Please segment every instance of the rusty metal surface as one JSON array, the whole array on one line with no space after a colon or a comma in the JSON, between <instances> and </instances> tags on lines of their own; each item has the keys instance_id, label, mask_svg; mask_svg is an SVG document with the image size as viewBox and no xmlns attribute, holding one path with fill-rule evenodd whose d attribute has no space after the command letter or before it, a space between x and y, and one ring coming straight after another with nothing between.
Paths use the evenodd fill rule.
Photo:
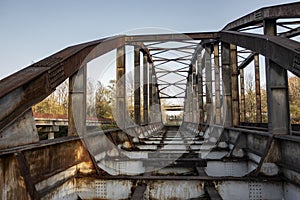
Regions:
<instances>
[{"instance_id":1,"label":"rusty metal surface","mask_svg":"<svg viewBox=\"0 0 300 200\"><path fill-rule=\"evenodd\" d=\"M231 82L231 76L230 57L230 44L223 42L221 44L221 52L222 58L221 56L222 70L222 76L224 91L223 91L225 98L225 100L227 107L223 106L223 113L225 113L223 117L225 127L231 127L232 125L232 115L231 111L232 107L232 101Z\"/></svg>"},{"instance_id":2,"label":"rusty metal surface","mask_svg":"<svg viewBox=\"0 0 300 200\"><path fill-rule=\"evenodd\" d=\"M27 191L29 192L31 199L39 199L39 197L33 182L30 172L28 164L24 155L22 152L18 152L20 153L16 153L15 156L19 166L22 177L23 176Z\"/></svg>"},{"instance_id":3,"label":"rusty metal surface","mask_svg":"<svg viewBox=\"0 0 300 200\"><path fill-rule=\"evenodd\" d=\"M245 122L246 118L246 110L245 93L245 88L244 73L244 69L239 69L240 79L240 91L241 95L240 102L240 122Z\"/></svg>"},{"instance_id":4,"label":"rusty metal surface","mask_svg":"<svg viewBox=\"0 0 300 200\"><path fill-rule=\"evenodd\" d=\"M209 184L204 187L210 198L210 199L217 200L222 200L222 198L216 189L214 185L215 184Z\"/></svg>"},{"instance_id":5,"label":"rusty metal surface","mask_svg":"<svg viewBox=\"0 0 300 200\"><path fill-rule=\"evenodd\" d=\"M57 173L62 171L81 162L86 162L91 160L88 153L80 141L70 141L72 142L62 143L32 150L28 151L24 151L24 155L26 159L29 166L30 172L34 183L40 182L50 176L54 175L53 172Z\"/></svg>"},{"instance_id":6,"label":"rusty metal surface","mask_svg":"<svg viewBox=\"0 0 300 200\"><path fill-rule=\"evenodd\" d=\"M240 115L239 96L238 77L239 72L238 68L237 59L237 47L236 45L230 44L230 58L231 76L231 80L232 106L232 125L235 126L239 125L240 121Z\"/></svg>"},{"instance_id":7,"label":"rusty metal surface","mask_svg":"<svg viewBox=\"0 0 300 200\"><path fill-rule=\"evenodd\" d=\"M140 55L140 50L138 47L134 47L134 116L135 124L140 125L141 123L141 79L141 75L140 71L141 66Z\"/></svg>"},{"instance_id":8,"label":"rusty metal surface","mask_svg":"<svg viewBox=\"0 0 300 200\"><path fill-rule=\"evenodd\" d=\"M215 43L214 46L214 60L215 82L215 104L216 120L215 118L216 124L221 124L221 98L220 93L221 95L220 75L220 66L219 62L220 58L219 51L219 43Z\"/></svg>"},{"instance_id":9,"label":"rusty metal surface","mask_svg":"<svg viewBox=\"0 0 300 200\"><path fill-rule=\"evenodd\" d=\"M139 200L143 199L144 195L145 190L146 192L147 186L146 184L141 184L137 186L134 191L131 197L131 200Z\"/></svg>"},{"instance_id":10,"label":"rusty metal surface","mask_svg":"<svg viewBox=\"0 0 300 200\"><path fill-rule=\"evenodd\" d=\"M16 100L9 102L11 109L6 112L3 112L0 116L0 131L9 125L18 117L24 113L27 109L45 98L54 91L57 86L79 69L82 64L91 60L125 44L125 39L123 35L118 37L105 39L86 43L67 48L32 65L27 68L16 73L0 81L1 86L0 95L0 106L1 110L7 110L9 98L13 98ZM60 58L54 62L52 58L59 58Z\"/></svg>"},{"instance_id":11,"label":"rusty metal surface","mask_svg":"<svg viewBox=\"0 0 300 200\"><path fill-rule=\"evenodd\" d=\"M278 34L278 36L282 37L291 38L296 36L300 34L300 28L296 28L286 32ZM255 55L258 55L255 53L251 53L248 57L243 60L239 65L239 69L242 69L248 66L254 59Z\"/></svg>"},{"instance_id":12,"label":"rusty metal surface","mask_svg":"<svg viewBox=\"0 0 300 200\"><path fill-rule=\"evenodd\" d=\"M262 119L261 102L261 97L260 80L259 62L259 56L260 55L256 54L254 56L255 79L255 85L256 103L256 123L262 123Z\"/></svg>"},{"instance_id":13,"label":"rusty metal surface","mask_svg":"<svg viewBox=\"0 0 300 200\"><path fill-rule=\"evenodd\" d=\"M10 156L1 157L0 160L0 193L1 199L14 199L27 200L31 199L31 198L28 191L18 163L14 155L8 155Z\"/></svg>"},{"instance_id":14,"label":"rusty metal surface","mask_svg":"<svg viewBox=\"0 0 300 200\"><path fill-rule=\"evenodd\" d=\"M216 32L201 32L199 33L182 33L166 34L144 35L128 36L126 37L126 41L129 42L145 42L164 41L175 41L194 40L208 39L212 39L216 38L217 34Z\"/></svg>"},{"instance_id":15,"label":"rusty metal surface","mask_svg":"<svg viewBox=\"0 0 300 200\"><path fill-rule=\"evenodd\" d=\"M300 53L299 49L300 47L300 43L289 39L276 36L269 36L247 33L242 33L231 31L222 31L218 34L220 34L220 40L226 42L238 45L239 46L244 47L258 53L263 55L279 65L284 68L288 70L298 76L300 76L300 67L299 63Z\"/></svg>"},{"instance_id":16,"label":"rusty metal surface","mask_svg":"<svg viewBox=\"0 0 300 200\"><path fill-rule=\"evenodd\" d=\"M224 30L237 30L241 28L257 24L262 22L262 20L267 19L289 18L299 18L300 16L300 3L296 2L298 3L292 3L274 6L267 7L259 9L234 21L226 25L223 29Z\"/></svg>"},{"instance_id":17,"label":"rusty metal surface","mask_svg":"<svg viewBox=\"0 0 300 200\"><path fill-rule=\"evenodd\" d=\"M142 93L143 99L143 123L144 123L148 124L150 119L149 116L149 109L148 100L149 92L148 94L149 82L149 75L148 77L149 67L146 53L143 53L143 64L142 68L143 80L143 95Z\"/></svg>"},{"instance_id":18,"label":"rusty metal surface","mask_svg":"<svg viewBox=\"0 0 300 200\"><path fill-rule=\"evenodd\" d=\"M223 181L221 182L228 181L240 181L243 185L245 181L258 181L271 183L272 182L280 181L280 177L272 177L274 178L266 177L234 177L230 176L212 177L205 175L193 175L195 176L189 175L155 175L147 174L149 175L133 176L107 176L97 175L98 178L106 180L113 180L117 181L124 180L128 181L129 180L133 181L136 180L142 180L162 181L162 183L168 180L173 181L175 180L180 181L180 180L185 181L197 180L198 181ZM62 187L66 187L64 185L70 181L75 177L73 176L68 177L70 178L62 179L54 185L50 187L44 187L43 189L39 190L39 194L43 196L43 197L47 197L48 195ZM195 161L195 159L182 159L185 163L186 161L191 162ZM48 177L50 178L43 180L51 182L51 176L53 180L53 178L56 176L52 175ZM80 177L86 177L86 175L80 172ZM29 160L33 159L37 156L29 156ZM42 151L47 152L45 148L38 148ZM61 142L61 146L65 146L65 144ZM55 174L59 171L54 169ZM75 147L71 143L70 146ZM61 155L57 155L58 157L62 157ZM47 145L50 147L53 145ZM56 177L54 180L58 180ZM39 186L39 188L43 188L43 187ZM288 144L287 147L291 145ZM32 151L31 149L27 151ZM151 158L149 161L151 162ZM263 137L265 136L260 136Z\"/></svg>"},{"instance_id":19,"label":"rusty metal surface","mask_svg":"<svg viewBox=\"0 0 300 200\"><path fill-rule=\"evenodd\" d=\"M11 147L0 151L0 175L4 180L4 187L8 187L18 195L29 196L24 189L25 185L32 199L37 198L37 193L46 199L63 197L63 193L75 195L74 191L85 190L81 187L92 186L88 181L93 180L98 187L92 198L130 198L141 199L145 194L149 199L172 198L197 198L205 193L204 186L211 199L240 197L240 190L235 195L229 192L235 187L245 190L250 198L268 198L275 194L283 198L283 181L278 175L280 166L286 179L291 183L297 183L300 171L299 165L300 139L287 136L274 136L269 133L288 133L289 120L287 111L283 120L276 115L274 105L269 111L274 119L269 129L252 129L245 127L229 128L239 124L239 112L238 71L236 46L241 46L263 55L272 62L269 66L286 76L286 69L300 77L300 46L298 42L282 37L292 37L299 34L298 28L287 31L278 36L261 35L232 31L251 25L264 22L273 24L270 30L275 28L277 18L300 17L300 2L281 6L262 8L229 24L220 32L123 36L107 38L69 47L58 52L0 81L2 87L0 91L0 107L4 112L0 116L0 129L2 136L6 127L14 128L13 123L33 105L51 94L59 84L83 68L83 64L114 49L118 49L117 56L123 53L125 45L135 45L135 90L135 115L136 124L141 124L140 73L140 52L144 52L144 85L148 78L147 61L154 65L149 66L152 85L148 95L144 87L144 98L152 97L151 103L160 105L159 98L181 98L180 95L170 96L161 94L157 74L188 72L188 88L183 90L187 98L193 99L185 107L187 114L186 120L191 123L183 123L185 133L179 133L180 137L174 137L178 127L164 131L159 131L162 127L161 123L152 126L145 124L140 127L129 128L130 136L119 129L107 131L103 134L93 133L81 143L79 136L38 143L35 139L36 144L19 143L20 147ZM216 68L214 81L211 72L211 45L215 42L221 42L222 78L227 107L224 132L222 127L221 139L225 146L212 148L206 159L198 158L203 146L203 138L184 137L184 134L194 135L199 133L199 124L193 124L199 120L203 123L204 117L203 102L202 69L206 68L206 109L210 110L212 82L216 81L215 89L219 90L219 72ZM273 95L276 101L284 104L280 111L288 109L287 100L287 82L283 80L284 84L273 84L271 89L280 89L279 95ZM153 62L157 61L182 63L191 60L191 65L185 63L188 67L177 70L158 70ZM153 42L164 43L169 41L186 42L189 46L168 48L156 47L148 48L146 43ZM191 54L185 57L169 58L149 55L155 51L163 52L173 50ZM125 72L125 55L117 61L118 74L117 81ZM239 67L241 69L247 66L257 54L252 53ZM221 118L218 91L216 95L218 114L216 122L220 123ZM215 65L219 66L219 46L215 44ZM146 167L152 168L163 165L163 169L147 172ZM23 190L18 190L12 185L14 181L23 186ZM276 73L266 80L280 80L283 76L275 77ZM86 80L83 78L80 92L84 93ZM256 86L259 82L259 72L256 64ZM203 61L200 54L203 48L207 49ZM14 197L14 194L5 194L1 189L1 196ZM125 94L120 94L118 100L125 101ZM154 113L157 122L162 111ZM144 102L144 112L148 114L148 105ZM262 188L276 193L258 192ZM7 159L14 153L17 161ZM75 121L71 120L69 127L70 133ZM282 128L279 124L284 120L284 130L277 130ZM197 104L196 98L200 104L196 110L193 104ZM144 114L144 123L148 121L148 115ZM202 132L208 127L200 124ZM86 132L83 123L80 131ZM124 148L125 143L130 144L128 149ZM124 92L125 84L119 88ZM79 121L85 121L81 114ZM24 179L17 181L21 174ZM166 82L165 87L173 85ZM6 175L13 179L7 181ZM203 114L198 116L197 109ZM122 101L118 107L122 109ZM272 102L268 101L269 109ZM90 152L85 147L91 147ZM186 84L181 82L177 86ZM141 180L147 184L140 184ZM120 169L126 168L125 172ZM121 190L115 191L116 187ZM82 109L82 114L86 112Z\"/></svg>"},{"instance_id":20,"label":"rusty metal surface","mask_svg":"<svg viewBox=\"0 0 300 200\"><path fill-rule=\"evenodd\" d=\"M18 118L12 125L0 132L0 139L1 137L0 144L0 149L3 150L14 147L33 143L38 143L39 139L37 129L35 125L33 115L31 109L27 111L26 111L24 115Z\"/></svg>"}]
</instances>

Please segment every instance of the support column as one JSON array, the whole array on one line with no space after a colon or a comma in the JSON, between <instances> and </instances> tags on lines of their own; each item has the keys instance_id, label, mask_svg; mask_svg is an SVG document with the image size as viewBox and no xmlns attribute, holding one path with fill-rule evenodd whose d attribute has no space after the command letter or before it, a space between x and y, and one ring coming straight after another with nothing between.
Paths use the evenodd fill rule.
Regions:
<instances>
[{"instance_id":1,"label":"support column","mask_svg":"<svg viewBox=\"0 0 300 200\"><path fill-rule=\"evenodd\" d=\"M149 74L148 78L149 82L149 95L148 93L149 99L149 113L150 111L151 106L152 108L153 102L153 84L154 86L153 79L153 63L149 62Z\"/></svg>"},{"instance_id":2,"label":"support column","mask_svg":"<svg viewBox=\"0 0 300 200\"><path fill-rule=\"evenodd\" d=\"M199 115L199 122L200 124L204 124L204 116L203 99L203 85L202 68L202 63L201 52L199 52L198 56L197 54L197 58L198 78L198 99Z\"/></svg>"},{"instance_id":3,"label":"support column","mask_svg":"<svg viewBox=\"0 0 300 200\"><path fill-rule=\"evenodd\" d=\"M159 121L157 121L163 123L162 112L161 104L161 100L159 94L159 90L157 82L157 76L156 78L156 86L157 92L156 93L159 107L159 111L158 116Z\"/></svg>"},{"instance_id":4,"label":"support column","mask_svg":"<svg viewBox=\"0 0 300 200\"><path fill-rule=\"evenodd\" d=\"M232 83L232 116L233 126L235 126L239 125L240 121L239 102L239 95L238 78L238 74L237 55L237 49L236 45L234 45L230 44L230 62L232 73L231 79Z\"/></svg>"},{"instance_id":5,"label":"support column","mask_svg":"<svg viewBox=\"0 0 300 200\"><path fill-rule=\"evenodd\" d=\"M153 66L152 71L152 99L153 103L151 115L153 116L154 120L153 122L162 122L161 109L161 107L159 97L159 92L158 88L157 79L155 71L155 69Z\"/></svg>"},{"instance_id":6,"label":"support column","mask_svg":"<svg viewBox=\"0 0 300 200\"><path fill-rule=\"evenodd\" d=\"M262 119L261 106L261 99L260 84L260 80L259 63L259 55L257 54L255 54L254 57L255 74L255 83L256 99L256 123L262 123Z\"/></svg>"},{"instance_id":7,"label":"support column","mask_svg":"<svg viewBox=\"0 0 300 200\"><path fill-rule=\"evenodd\" d=\"M122 129L126 128L126 80L125 73L126 75L125 58L125 46L124 46L117 49L116 62L116 84L116 111L116 121L119 128Z\"/></svg>"},{"instance_id":8,"label":"support column","mask_svg":"<svg viewBox=\"0 0 300 200\"><path fill-rule=\"evenodd\" d=\"M191 115L193 103L192 100L192 67L190 64L189 69L187 80L187 89L186 102L187 102L186 104L187 108L186 106L187 117L187 121L190 122L192 121L192 113Z\"/></svg>"},{"instance_id":9,"label":"support column","mask_svg":"<svg viewBox=\"0 0 300 200\"><path fill-rule=\"evenodd\" d=\"M219 53L219 43L215 43L214 46L214 60L215 78L215 102L216 110L215 117L216 115L215 122L217 125L221 124L221 110L220 93L220 76Z\"/></svg>"},{"instance_id":10,"label":"support column","mask_svg":"<svg viewBox=\"0 0 300 200\"><path fill-rule=\"evenodd\" d=\"M198 87L197 89L196 73L196 62L195 60L192 64L192 121L193 123L197 123L198 121L197 116L198 110L197 112L198 107L197 104L197 97L198 99L197 95L198 91L197 93Z\"/></svg>"},{"instance_id":11,"label":"support column","mask_svg":"<svg viewBox=\"0 0 300 200\"><path fill-rule=\"evenodd\" d=\"M246 118L245 103L245 95L244 80L244 69L240 69L240 82L241 98L241 104L240 108L241 112L240 120L241 122L245 122Z\"/></svg>"},{"instance_id":12,"label":"support column","mask_svg":"<svg viewBox=\"0 0 300 200\"><path fill-rule=\"evenodd\" d=\"M268 115L268 129L270 133L275 134L290 134L290 113L288 91L288 82L287 71L277 64L270 60L266 58L266 77L267 93ZM276 20L264 20L264 34L269 35L273 35L271 36L277 35L276 24Z\"/></svg>"},{"instance_id":13,"label":"support column","mask_svg":"<svg viewBox=\"0 0 300 200\"><path fill-rule=\"evenodd\" d=\"M184 102L184 106L183 110L184 108L183 117L183 122L188 122L188 112L187 110L188 106L187 101L188 103L187 99L188 93L188 76L187 78L186 86L185 95Z\"/></svg>"},{"instance_id":14,"label":"support column","mask_svg":"<svg viewBox=\"0 0 300 200\"><path fill-rule=\"evenodd\" d=\"M149 111L148 106L149 108L148 99L148 66L147 55L145 52L143 55L143 122L144 124L148 124L149 120L148 117Z\"/></svg>"},{"instance_id":15,"label":"support column","mask_svg":"<svg viewBox=\"0 0 300 200\"><path fill-rule=\"evenodd\" d=\"M221 47L221 52L222 58L221 56L222 62L222 76L224 92L223 91L226 100L226 104L227 105L223 106L224 119L224 126L227 127L231 127L232 125L232 105L231 80L231 76L230 57L230 45L227 43L222 42Z\"/></svg>"},{"instance_id":16,"label":"support column","mask_svg":"<svg viewBox=\"0 0 300 200\"><path fill-rule=\"evenodd\" d=\"M136 125L140 125L141 123L141 111L140 104L141 106L140 91L140 48L138 47L134 47L134 113L135 123Z\"/></svg>"},{"instance_id":17,"label":"support column","mask_svg":"<svg viewBox=\"0 0 300 200\"><path fill-rule=\"evenodd\" d=\"M74 74L69 78L69 96L68 117L68 136L72 136L77 135L80 133L84 135L86 131L86 82L87 76L86 69L86 65L84 65Z\"/></svg>"},{"instance_id":18,"label":"support column","mask_svg":"<svg viewBox=\"0 0 300 200\"><path fill-rule=\"evenodd\" d=\"M150 62L150 66L152 66L151 82L152 84L151 83L152 92L150 93L152 97L150 98L152 99L150 114L152 117L152 122L157 122L158 103L157 95L156 80L155 69L152 62L151 64Z\"/></svg>"},{"instance_id":19,"label":"support column","mask_svg":"<svg viewBox=\"0 0 300 200\"><path fill-rule=\"evenodd\" d=\"M189 106L189 122L193 122L193 71L192 67L193 68L191 64L190 67L189 80L188 84L189 82L189 91L188 95L189 94L188 98Z\"/></svg>"},{"instance_id":20,"label":"support column","mask_svg":"<svg viewBox=\"0 0 300 200\"><path fill-rule=\"evenodd\" d=\"M207 119L206 121L208 125L211 121L212 115L211 116L212 110L212 74L211 57L211 48L210 44L207 44L205 47L205 68L206 80L205 78L206 84L206 112Z\"/></svg>"}]
</instances>

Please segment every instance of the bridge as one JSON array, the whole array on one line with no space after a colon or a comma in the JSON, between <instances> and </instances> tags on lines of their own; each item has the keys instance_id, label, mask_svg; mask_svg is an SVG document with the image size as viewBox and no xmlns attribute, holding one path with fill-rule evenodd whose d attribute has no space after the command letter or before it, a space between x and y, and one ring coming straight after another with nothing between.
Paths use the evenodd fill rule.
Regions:
<instances>
[{"instance_id":1,"label":"bridge","mask_svg":"<svg viewBox=\"0 0 300 200\"><path fill-rule=\"evenodd\" d=\"M300 45L296 38L299 34L300 2L259 9L227 24L222 30L215 32L180 33L139 35L119 35L68 47L1 80L0 97L0 177L0 195L2 199L297 199L300 195L300 148L299 125L291 123L288 81L288 74L300 78ZM116 90L114 119L118 128L105 130L88 128L86 112L87 74L90 62L109 52L115 52L116 74ZM69 79L68 108L67 136L46 140L40 140L38 130L41 125L33 115L32 107L54 92L57 86ZM255 78L255 94L256 106L251 109L256 116L255 123L247 123L244 70L252 67ZM126 87L127 65L126 59L132 59L134 70L133 83L134 89L134 116L129 116ZM173 112L183 110L183 116L180 126L166 126L163 119L164 112ZM263 116L260 84L262 83L260 66L263 62L266 73L265 77L267 98L267 116ZM161 109L166 101L177 102L166 109ZM127 56L128 47L133 48L134 57ZM267 117L267 122L263 124L263 117Z\"/></svg>"}]
</instances>

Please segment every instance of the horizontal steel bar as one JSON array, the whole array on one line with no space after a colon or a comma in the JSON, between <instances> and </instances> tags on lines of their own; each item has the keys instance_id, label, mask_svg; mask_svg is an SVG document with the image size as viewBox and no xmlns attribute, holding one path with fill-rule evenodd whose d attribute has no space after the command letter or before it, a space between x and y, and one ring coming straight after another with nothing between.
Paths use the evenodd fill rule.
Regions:
<instances>
[{"instance_id":1,"label":"horizontal steel bar","mask_svg":"<svg viewBox=\"0 0 300 200\"><path fill-rule=\"evenodd\" d=\"M165 41L178 41L195 40L208 39L212 39L216 38L217 35L216 32L201 32L197 33L183 33L167 34L143 35L127 36L126 39L127 42L134 42L139 41L146 42Z\"/></svg>"},{"instance_id":2,"label":"horizontal steel bar","mask_svg":"<svg viewBox=\"0 0 300 200\"><path fill-rule=\"evenodd\" d=\"M274 182L279 182L283 180L279 177L266 177L258 176L254 177L250 176L244 177L239 177L223 176L219 177L203 176L197 176L199 175L191 176L175 176L177 175L171 176L172 175L166 176L151 176L153 175L145 176L125 176L119 175L121 176L99 176L100 179L113 180L119 179L120 180L184 180L188 181L190 180L209 181L263 181L263 182L267 181ZM83 175L82 173L82 177L85 177L84 173ZM80 174L77 176L80 177Z\"/></svg>"}]
</instances>

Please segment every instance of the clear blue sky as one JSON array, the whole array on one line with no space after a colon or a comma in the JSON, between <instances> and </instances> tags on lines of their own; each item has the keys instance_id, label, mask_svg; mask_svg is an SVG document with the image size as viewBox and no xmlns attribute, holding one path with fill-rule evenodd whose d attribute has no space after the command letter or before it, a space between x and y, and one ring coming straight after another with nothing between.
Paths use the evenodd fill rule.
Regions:
<instances>
[{"instance_id":1,"label":"clear blue sky","mask_svg":"<svg viewBox=\"0 0 300 200\"><path fill-rule=\"evenodd\" d=\"M31 64L61 49L71 45L104 37L118 34L138 28L155 27L174 30L178 32L187 32L216 31L221 29L229 22L261 7L291 2L283 0L218 0L184 0L180 1L172 0L152 0L145 1L131 0L125 1L120 0L98 1L94 0L90 1L76 0L71 1L55 0L44 1L40 0L28 0L24 1L10 0L0 0L0 24L1 28L0 37L0 79Z\"/></svg>"}]
</instances>

